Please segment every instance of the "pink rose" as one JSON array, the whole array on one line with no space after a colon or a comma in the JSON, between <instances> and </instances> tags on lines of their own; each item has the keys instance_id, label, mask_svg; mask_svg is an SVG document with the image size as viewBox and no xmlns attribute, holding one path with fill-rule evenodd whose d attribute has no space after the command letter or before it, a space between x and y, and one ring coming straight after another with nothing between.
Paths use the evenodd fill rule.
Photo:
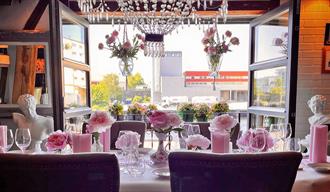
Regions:
<instances>
[{"instance_id":1,"label":"pink rose","mask_svg":"<svg viewBox=\"0 0 330 192\"><path fill-rule=\"evenodd\" d=\"M214 47L208 47L208 54L209 54L213 55L216 54L216 48Z\"/></svg>"},{"instance_id":2,"label":"pink rose","mask_svg":"<svg viewBox=\"0 0 330 192\"><path fill-rule=\"evenodd\" d=\"M283 42L284 41L280 38L275 38L273 42L273 45L276 46L282 46Z\"/></svg>"},{"instance_id":3,"label":"pink rose","mask_svg":"<svg viewBox=\"0 0 330 192\"><path fill-rule=\"evenodd\" d=\"M169 125L173 127L176 127L180 125L181 124L181 120L179 116L178 115L173 113L169 113L168 115Z\"/></svg>"},{"instance_id":4,"label":"pink rose","mask_svg":"<svg viewBox=\"0 0 330 192\"><path fill-rule=\"evenodd\" d=\"M101 133L105 131L108 127L109 129L115 121L110 115L108 112L102 111L95 111L91 116L89 120L88 121L87 131L90 133L97 132Z\"/></svg>"},{"instance_id":5,"label":"pink rose","mask_svg":"<svg viewBox=\"0 0 330 192\"><path fill-rule=\"evenodd\" d=\"M234 45L239 45L240 43L238 38L236 37L234 37L230 39L230 43Z\"/></svg>"},{"instance_id":6,"label":"pink rose","mask_svg":"<svg viewBox=\"0 0 330 192\"><path fill-rule=\"evenodd\" d=\"M207 45L209 41L209 39L205 37L203 37L202 42L203 45Z\"/></svg>"},{"instance_id":7,"label":"pink rose","mask_svg":"<svg viewBox=\"0 0 330 192\"><path fill-rule=\"evenodd\" d=\"M123 46L124 49L130 49L132 46L130 42L128 41L124 43Z\"/></svg>"},{"instance_id":8,"label":"pink rose","mask_svg":"<svg viewBox=\"0 0 330 192\"><path fill-rule=\"evenodd\" d=\"M98 47L101 51L104 47L103 43L99 43Z\"/></svg>"},{"instance_id":9,"label":"pink rose","mask_svg":"<svg viewBox=\"0 0 330 192\"><path fill-rule=\"evenodd\" d=\"M142 44L140 45L140 49L144 50L145 46L146 45Z\"/></svg>"},{"instance_id":10,"label":"pink rose","mask_svg":"<svg viewBox=\"0 0 330 192\"><path fill-rule=\"evenodd\" d=\"M144 42L145 40L144 36L143 36L139 34L137 34L137 38L142 41Z\"/></svg>"},{"instance_id":11,"label":"pink rose","mask_svg":"<svg viewBox=\"0 0 330 192\"><path fill-rule=\"evenodd\" d=\"M214 35L216 31L216 28L212 27L210 29L209 27L205 33L205 37L208 38L212 38Z\"/></svg>"},{"instance_id":12,"label":"pink rose","mask_svg":"<svg viewBox=\"0 0 330 192\"><path fill-rule=\"evenodd\" d=\"M214 118L210 125L211 128L217 130L222 131L226 131L230 132L233 127L235 127L238 122L231 116L227 114L223 114L225 115L218 116Z\"/></svg>"},{"instance_id":13,"label":"pink rose","mask_svg":"<svg viewBox=\"0 0 330 192\"><path fill-rule=\"evenodd\" d=\"M225 35L230 38L232 36L232 32L228 30L225 32Z\"/></svg>"},{"instance_id":14,"label":"pink rose","mask_svg":"<svg viewBox=\"0 0 330 192\"><path fill-rule=\"evenodd\" d=\"M114 30L111 35L111 36L116 37L119 35L118 31Z\"/></svg>"},{"instance_id":15,"label":"pink rose","mask_svg":"<svg viewBox=\"0 0 330 192\"><path fill-rule=\"evenodd\" d=\"M169 117L168 117L167 113L159 111L153 111L149 117L147 118L149 118L149 122L154 126L152 127L159 128L168 128L170 125L169 121Z\"/></svg>"},{"instance_id":16,"label":"pink rose","mask_svg":"<svg viewBox=\"0 0 330 192\"><path fill-rule=\"evenodd\" d=\"M115 42L116 38L113 36L112 36L108 38L106 42L106 43L110 45L111 44L114 42Z\"/></svg>"},{"instance_id":17,"label":"pink rose","mask_svg":"<svg viewBox=\"0 0 330 192\"><path fill-rule=\"evenodd\" d=\"M263 129L264 130L260 131L261 129L256 133L251 129L250 129L242 135L237 141L237 146L246 150L247 151L251 152L255 151L251 148L250 147L250 141L251 137L255 137L253 138L257 140L256 141L255 143L258 145L263 145L263 137L267 138L266 139L266 141L264 149L262 150L263 152L267 151L274 146L274 141L273 139L267 130ZM257 147L256 145L255 147Z\"/></svg>"},{"instance_id":18,"label":"pink rose","mask_svg":"<svg viewBox=\"0 0 330 192\"><path fill-rule=\"evenodd\" d=\"M124 133L126 134L120 136L115 143L116 148L119 149L131 149L138 148L138 147L140 143L140 136L137 132L129 131L128 131Z\"/></svg>"},{"instance_id":19,"label":"pink rose","mask_svg":"<svg viewBox=\"0 0 330 192\"><path fill-rule=\"evenodd\" d=\"M208 48L210 47L205 47L204 50L204 52L208 53Z\"/></svg>"},{"instance_id":20,"label":"pink rose","mask_svg":"<svg viewBox=\"0 0 330 192\"><path fill-rule=\"evenodd\" d=\"M57 131L53 133L47 138L46 147L48 151L52 151L63 150L66 146L68 143L68 137L67 133L63 132L60 130Z\"/></svg>"},{"instance_id":21,"label":"pink rose","mask_svg":"<svg viewBox=\"0 0 330 192\"><path fill-rule=\"evenodd\" d=\"M206 149L209 147L210 143L211 143L209 139L201 135L197 134L196 135L192 135L188 136L187 140L186 138L186 143L189 149L190 148L199 147L205 150Z\"/></svg>"}]
</instances>

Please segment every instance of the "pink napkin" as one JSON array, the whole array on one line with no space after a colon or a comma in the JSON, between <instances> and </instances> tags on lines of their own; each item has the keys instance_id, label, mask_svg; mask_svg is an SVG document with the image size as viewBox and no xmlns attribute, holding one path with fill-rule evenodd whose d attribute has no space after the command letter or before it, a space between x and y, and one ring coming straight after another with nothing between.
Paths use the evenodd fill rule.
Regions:
<instances>
[{"instance_id":1,"label":"pink napkin","mask_svg":"<svg viewBox=\"0 0 330 192\"><path fill-rule=\"evenodd\" d=\"M228 153L229 151L230 135L228 133L218 132L211 132L211 146L212 152L217 153Z\"/></svg>"},{"instance_id":2,"label":"pink napkin","mask_svg":"<svg viewBox=\"0 0 330 192\"><path fill-rule=\"evenodd\" d=\"M72 147L73 153L87 152L91 152L92 138L92 134L79 134L75 133L73 134L72 135Z\"/></svg>"},{"instance_id":3,"label":"pink napkin","mask_svg":"<svg viewBox=\"0 0 330 192\"><path fill-rule=\"evenodd\" d=\"M5 148L7 144L7 126L3 125L0 125L0 153L3 152L1 148Z\"/></svg>"},{"instance_id":4,"label":"pink napkin","mask_svg":"<svg viewBox=\"0 0 330 192\"><path fill-rule=\"evenodd\" d=\"M109 127L105 132L101 133L100 141L103 145L103 151L106 152L110 152L110 146L111 140L110 133L111 135L111 130Z\"/></svg>"},{"instance_id":5,"label":"pink napkin","mask_svg":"<svg viewBox=\"0 0 330 192\"><path fill-rule=\"evenodd\" d=\"M312 137L311 156L311 162L314 163L326 163L327 161L327 156L328 136L328 126L326 125L314 125L313 130L311 137Z\"/></svg>"}]
</instances>

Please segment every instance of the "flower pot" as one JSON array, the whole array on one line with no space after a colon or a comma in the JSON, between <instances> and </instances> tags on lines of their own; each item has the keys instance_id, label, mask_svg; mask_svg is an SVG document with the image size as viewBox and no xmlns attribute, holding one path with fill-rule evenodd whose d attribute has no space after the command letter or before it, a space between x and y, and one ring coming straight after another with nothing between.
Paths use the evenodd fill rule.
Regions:
<instances>
[{"instance_id":1,"label":"flower pot","mask_svg":"<svg viewBox=\"0 0 330 192\"><path fill-rule=\"evenodd\" d=\"M186 122L193 122L194 118L194 113L192 112L180 112L180 115L183 121Z\"/></svg>"},{"instance_id":2,"label":"flower pot","mask_svg":"<svg viewBox=\"0 0 330 192\"><path fill-rule=\"evenodd\" d=\"M196 120L199 122L207 122L208 120L208 118L206 114L203 114L199 116L196 116Z\"/></svg>"}]
</instances>

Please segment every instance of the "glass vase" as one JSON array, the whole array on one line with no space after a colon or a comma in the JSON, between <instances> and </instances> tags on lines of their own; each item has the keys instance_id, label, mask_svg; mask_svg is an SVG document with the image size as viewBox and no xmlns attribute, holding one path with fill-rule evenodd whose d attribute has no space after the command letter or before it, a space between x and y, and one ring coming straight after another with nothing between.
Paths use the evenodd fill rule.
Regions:
<instances>
[{"instance_id":1,"label":"glass vase","mask_svg":"<svg viewBox=\"0 0 330 192\"><path fill-rule=\"evenodd\" d=\"M218 72L220 71L221 63L222 65L223 55L221 54L216 54L214 55L207 55L209 68L210 74L210 76L214 77L218 77Z\"/></svg>"},{"instance_id":2,"label":"glass vase","mask_svg":"<svg viewBox=\"0 0 330 192\"><path fill-rule=\"evenodd\" d=\"M133 60L132 58L121 58L119 61L119 68L122 74L122 76L127 76L131 75L132 72L134 67Z\"/></svg>"},{"instance_id":3,"label":"glass vase","mask_svg":"<svg viewBox=\"0 0 330 192\"><path fill-rule=\"evenodd\" d=\"M93 152L103 152L103 146L100 141L100 133L93 133L94 139L94 141L92 145L91 150Z\"/></svg>"},{"instance_id":4,"label":"glass vase","mask_svg":"<svg viewBox=\"0 0 330 192\"><path fill-rule=\"evenodd\" d=\"M167 163L168 159L168 153L165 149L164 144L165 139L166 141L167 135L166 133L161 133L155 132L155 134L159 141L158 148L156 152L152 154L150 158L153 163L156 164L160 164Z\"/></svg>"}]
</instances>

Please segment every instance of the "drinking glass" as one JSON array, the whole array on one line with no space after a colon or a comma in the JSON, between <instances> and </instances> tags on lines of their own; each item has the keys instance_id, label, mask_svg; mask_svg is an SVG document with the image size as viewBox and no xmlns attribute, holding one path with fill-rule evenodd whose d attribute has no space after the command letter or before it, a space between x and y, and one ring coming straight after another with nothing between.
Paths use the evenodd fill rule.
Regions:
<instances>
[{"instance_id":1,"label":"drinking glass","mask_svg":"<svg viewBox=\"0 0 330 192\"><path fill-rule=\"evenodd\" d=\"M197 125L191 124L188 129L188 135L194 135L202 133L200 132L200 128L199 125Z\"/></svg>"},{"instance_id":2,"label":"drinking glass","mask_svg":"<svg viewBox=\"0 0 330 192\"><path fill-rule=\"evenodd\" d=\"M278 152L279 146L278 142L282 139L283 128L282 124L271 124L269 131L269 133L273 139L274 141L274 150Z\"/></svg>"},{"instance_id":3,"label":"drinking glass","mask_svg":"<svg viewBox=\"0 0 330 192\"><path fill-rule=\"evenodd\" d=\"M144 158L137 153L131 153L128 157L128 161L127 170L128 174L135 177L141 175L143 175L145 171L145 162Z\"/></svg>"},{"instance_id":4,"label":"drinking glass","mask_svg":"<svg viewBox=\"0 0 330 192\"><path fill-rule=\"evenodd\" d=\"M29 146L31 142L31 137L30 130L27 128L18 128L17 130L16 128L15 137L15 142L18 147L19 147L23 154L24 152L25 154L25 151Z\"/></svg>"},{"instance_id":5,"label":"drinking glass","mask_svg":"<svg viewBox=\"0 0 330 192\"><path fill-rule=\"evenodd\" d=\"M243 141L240 142L242 143L236 142L236 144L238 147L240 151L241 152L247 152L247 151L249 147L249 143L246 143ZM238 134L237 141L242 140L242 137L246 134L244 133L247 133L242 130L240 130Z\"/></svg>"},{"instance_id":6,"label":"drinking glass","mask_svg":"<svg viewBox=\"0 0 330 192\"><path fill-rule=\"evenodd\" d=\"M188 139L188 132L190 125L191 124L183 124L182 128L183 130L182 129L181 134L182 138L186 139L187 137Z\"/></svg>"},{"instance_id":7,"label":"drinking glass","mask_svg":"<svg viewBox=\"0 0 330 192\"><path fill-rule=\"evenodd\" d=\"M286 150L289 151L301 152L301 150L300 139L298 138L290 138L288 139L287 139L285 147Z\"/></svg>"},{"instance_id":8,"label":"drinking glass","mask_svg":"<svg viewBox=\"0 0 330 192\"><path fill-rule=\"evenodd\" d=\"M281 124L282 126L282 135L283 147L283 151L285 150L286 142L286 140L290 138L292 134L292 128L290 123L286 123L288 124Z\"/></svg>"},{"instance_id":9,"label":"drinking glass","mask_svg":"<svg viewBox=\"0 0 330 192\"><path fill-rule=\"evenodd\" d=\"M249 146L252 150L256 152L260 152L265 148L266 144L266 136L265 132L263 128L258 128L254 130L253 130L251 135L250 136L249 142Z\"/></svg>"},{"instance_id":10,"label":"drinking glass","mask_svg":"<svg viewBox=\"0 0 330 192\"><path fill-rule=\"evenodd\" d=\"M7 129L7 144L5 150L5 152L8 152L13 145L14 144L14 140L13 133L11 129Z\"/></svg>"}]
</instances>

